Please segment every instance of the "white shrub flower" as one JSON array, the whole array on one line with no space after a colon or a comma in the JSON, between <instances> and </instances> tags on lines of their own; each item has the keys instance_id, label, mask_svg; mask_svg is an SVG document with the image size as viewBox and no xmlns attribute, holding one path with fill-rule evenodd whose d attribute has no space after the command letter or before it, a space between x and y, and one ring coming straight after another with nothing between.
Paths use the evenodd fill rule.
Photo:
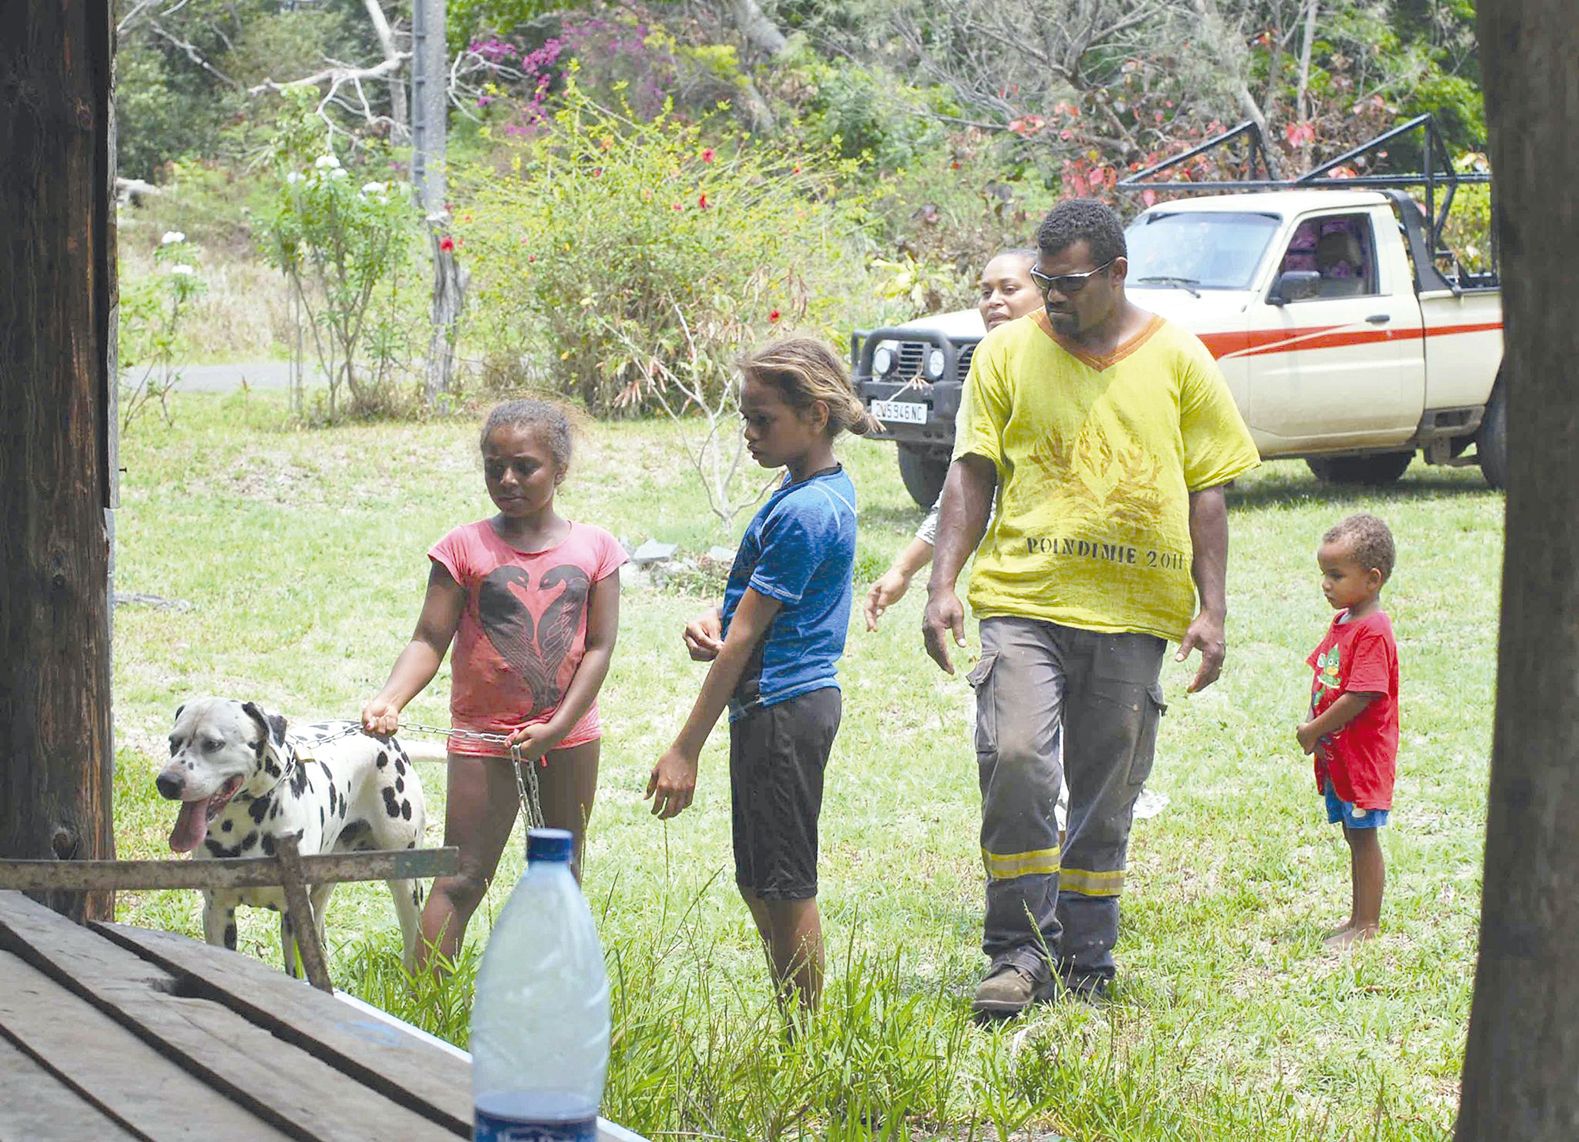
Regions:
<instances>
[{"instance_id":1,"label":"white shrub flower","mask_svg":"<svg viewBox=\"0 0 1579 1142\"><path fill-rule=\"evenodd\" d=\"M331 153L320 156L315 162L315 168L320 169L337 169L341 166L336 156Z\"/></svg>"},{"instance_id":2,"label":"white shrub flower","mask_svg":"<svg viewBox=\"0 0 1579 1142\"><path fill-rule=\"evenodd\" d=\"M286 176L286 180L288 184L294 184L300 181L302 176L299 172L291 171Z\"/></svg>"},{"instance_id":3,"label":"white shrub flower","mask_svg":"<svg viewBox=\"0 0 1579 1142\"><path fill-rule=\"evenodd\" d=\"M361 186L361 193L365 195L375 195L384 193L385 187L383 183L375 181L371 181Z\"/></svg>"},{"instance_id":4,"label":"white shrub flower","mask_svg":"<svg viewBox=\"0 0 1579 1142\"><path fill-rule=\"evenodd\" d=\"M171 273L177 275L188 276L194 273L194 267L188 264L183 263L172 266Z\"/></svg>"},{"instance_id":5,"label":"white shrub flower","mask_svg":"<svg viewBox=\"0 0 1579 1142\"><path fill-rule=\"evenodd\" d=\"M161 238L161 246L167 246L180 243L185 241L185 233L178 231L166 231Z\"/></svg>"}]
</instances>

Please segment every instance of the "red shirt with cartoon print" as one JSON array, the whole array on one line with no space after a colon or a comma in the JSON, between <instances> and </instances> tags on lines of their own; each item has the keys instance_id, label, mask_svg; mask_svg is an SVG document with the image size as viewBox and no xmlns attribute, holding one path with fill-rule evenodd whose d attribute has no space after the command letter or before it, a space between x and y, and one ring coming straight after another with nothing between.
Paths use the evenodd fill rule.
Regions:
<instances>
[{"instance_id":1,"label":"red shirt with cartoon print","mask_svg":"<svg viewBox=\"0 0 1579 1142\"><path fill-rule=\"evenodd\" d=\"M1398 703L1399 671L1396 644L1388 615L1379 610L1349 622L1347 609L1335 616L1324 639L1306 660L1314 671L1309 717L1315 719L1345 692L1378 694L1361 713L1340 730L1322 739L1315 751L1315 777L1318 788L1323 790L1329 776L1337 797L1362 809L1391 809L1399 731Z\"/></svg>"}]
</instances>

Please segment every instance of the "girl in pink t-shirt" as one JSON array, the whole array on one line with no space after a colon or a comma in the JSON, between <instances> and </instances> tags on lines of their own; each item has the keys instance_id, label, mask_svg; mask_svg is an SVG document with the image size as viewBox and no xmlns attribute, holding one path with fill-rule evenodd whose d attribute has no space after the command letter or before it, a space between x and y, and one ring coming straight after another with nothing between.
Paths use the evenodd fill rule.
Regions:
<instances>
[{"instance_id":1,"label":"girl in pink t-shirt","mask_svg":"<svg viewBox=\"0 0 1579 1142\"><path fill-rule=\"evenodd\" d=\"M481 442L486 488L499 514L455 529L433 546L426 597L412 639L398 657L385 686L362 710L362 722L373 733L394 734L403 708L431 681L453 640L451 715L453 728L504 734L521 747L528 764L537 764L545 823L575 834L573 868L579 877L583 836L594 801L601 734L596 698L609 666L618 626L619 568L627 558L616 539L602 528L565 520L555 512L554 497L571 461L571 431L563 411L546 401L518 400L496 406L485 421ZM436 879L422 916L423 958L433 949L453 960L470 917L481 902L515 820L519 798L507 748L453 735L449 741L445 844L459 847L459 874Z\"/></svg>"}]
</instances>

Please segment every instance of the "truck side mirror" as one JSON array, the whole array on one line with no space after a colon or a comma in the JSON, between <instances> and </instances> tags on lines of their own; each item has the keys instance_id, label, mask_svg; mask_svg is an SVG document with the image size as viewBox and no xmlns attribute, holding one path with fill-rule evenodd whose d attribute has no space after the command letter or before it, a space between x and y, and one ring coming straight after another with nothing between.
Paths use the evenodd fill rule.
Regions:
<instances>
[{"instance_id":1,"label":"truck side mirror","mask_svg":"<svg viewBox=\"0 0 1579 1142\"><path fill-rule=\"evenodd\" d=\"M1292 301L1305 300L1316 296L1320 289L1321 277L1319 272L1308 270L1286 271L1279 276L1267 300L1269 304L1280 306Z\"/></svg>"}]
</instances>

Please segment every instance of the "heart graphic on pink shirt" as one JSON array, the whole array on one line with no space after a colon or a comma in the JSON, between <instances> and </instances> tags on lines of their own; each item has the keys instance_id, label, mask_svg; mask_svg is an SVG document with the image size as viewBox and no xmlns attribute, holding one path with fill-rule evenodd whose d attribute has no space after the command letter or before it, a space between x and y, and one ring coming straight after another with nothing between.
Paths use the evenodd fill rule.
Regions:
<instances>
[{"instance_id":1,"label":"heart graphic on pink shirt","mask_svg":"<svg viewBox=\"0 0 1579 1142\"><path fill-rule=\"evenodd\" d=\"M574 565L559 565L544 573L534 592L529 571L513 564L497 567L481 582L478 593L478 613L485 635L511 671L525 683L533 698L527 718L556 707L563 696L558 680L561 667L572 648L582 622L590 586L587 572ZM555 588L564 588L550 597Z\"/></svg>"}]
</instances>

